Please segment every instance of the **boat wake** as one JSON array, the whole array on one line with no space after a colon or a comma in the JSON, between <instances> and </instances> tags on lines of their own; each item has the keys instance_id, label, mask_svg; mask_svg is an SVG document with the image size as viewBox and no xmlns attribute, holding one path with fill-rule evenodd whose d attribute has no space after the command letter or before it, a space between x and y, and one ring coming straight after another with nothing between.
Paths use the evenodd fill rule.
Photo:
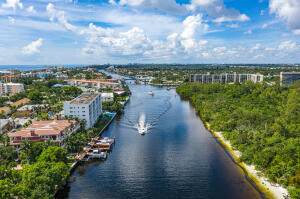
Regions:
<instances>
[{"instance_id":1,"label":"boat wake","mask_svg":"<svg viewBox=\"0 0 300 199\"><path fill-rule=\"evenodd\" d=\"M146 117L145 113L142 113L139 118L138 124L135 125L135 127L141 135L145 135L147 132L151 127L151 125L147 123L146 122Z\"/></svg>"},{"instance_id":2,"label":"boat wake","mask_svg":"<svg viewBox=\"0 0 300 199\"><path fill-rule=\"evenodd\" d=\"M171 109L172 105L171 101L171 97L169 93L160 93L157 91L155 95L159 97L149 96L151 93L143 91L144 92L135 92L132 96L129 106L131 108L127 108L124 117L128 122L122 124L127 126L125 127L131 128L138 132L139 134L143 135L150 132L150 129L154 128L160 119ZM146 94L149 93L149 95Z\"/></svg>"}]
</instances>

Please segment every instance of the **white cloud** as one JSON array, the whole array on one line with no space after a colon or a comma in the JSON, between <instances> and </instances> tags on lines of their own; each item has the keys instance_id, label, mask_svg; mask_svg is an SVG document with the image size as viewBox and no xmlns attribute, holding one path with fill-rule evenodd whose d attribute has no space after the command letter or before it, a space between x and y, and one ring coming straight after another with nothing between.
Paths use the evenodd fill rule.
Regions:
<instances>
[{"instance_id":1,"label":"white cloud","mask_svg":"<svg viewBox=\"0 0 300 199\"><path fill-rule=\"evenodd\" d=\"M26 46L22 49L22 53L25 55L32 55L40 52L39 49L42 45L43 44L43 40L44 39L40 38L37 40L32 42Z\"/></svg>"},{"instance_id":2,"label":"white cloud","mask_svg":"<svg viewBox=\"0 0 300 199\"><path fill-rule=\"evenodd\" d=\"M244 14L240 14L242 15L234 16L225 16L219 17L213 20L214 22L219 23L227 22L236 21L242 21L240 22L249 21L250 19L250 18Z\"/></svg>"},{"instance_id":3,"label":"white cloud","mask_svg":"<svg viewBox=\"0 0 300 199\"><path fill-rule=\"evenodd\" d=\"M263 49L263 46L262 45L258 43L259 44L257 44L250 49L251 54L252 53L259 50Z\"/></svg>"},{"instance_id":4,"label":"white cloud","mask_svg":"<svg viewBox=\"0 0 300 199\"><path fill-rule=\"evenodd\" d=\"M240 21L242 22L251 20L248 16L244 14L240 14L240 12L232 8L227 9L223 1L224 0L191 0L191 4L179 4L174 0L120 0L117 4L116 0L109 0L109 3L113 5L128 6L136 8L142 8L147 9L151 8L154 9L158 9L167 12L179 14L185 14L191 11L198 13L198 10L205 12L211 17L216 18L214 21L218 23L234 21Z\"/></svg>"},{"instance_id":5,"label":"white cloud","mask_svg":"<svg viewBox=\"0 0 300 199\"><path fill-rule=\"evenodd\" d=\"M235 29L240 27L239 26L238 24L237 24L229 24L231 25L227 25L227 27Z\"/></svg>"},{"instance_id":6,"label":"white cloud","mask_svg":"<svg viewBox=\"0 0 300 199\"><path fill-rule=\"evenodd\" d=\"M270 12L276 14L277 16L285 21L288 28L292 30L293 32L297 34L300 29L300 1L298 0L270 0L269 4Z\"/></svg>"},{"instance_id":7,"label":"white cloud","mask_svg":"<svg viewBox=\"0 0 300 199\"><path fill-rule=\"evenodd\" d=\"M293 30L293 33L296 35L300 35L300 29L295 29L297 30Z\"/></svg>"},{"instance_id":8,"label":"white cloud","mask_svg":"<svg viewBox=\"0 0 300 199\"><path fill-rule=\"evenodd\" d=\"M278 50L288 50L286 51L294 50L296 47L296 42L292 41L283 41L285 42L281 42L278 47Z\"/></svg>"},{"instance_id":9,"label":"white cloud","mask_svg":"<svg viewBox=\"0 0 300 199\"><path fill-rule=\"evenodd\" d=\"M191 0L191 4L189 6L190 9L194 10L199 6L207 6L216 2L218 0Z\"/></svg>"},{"instance_id":10,"label":"white cloud","mask_svg":"<svg viewBox=\"0 0 300 199\"><path fill-rule=\"evenodd\" d=\"M186 39L193 38L195 36L195 32L197 28L201 26L202 22L202 15L200 14L196 15L189 16L183 21L184 29L181 35L181 37ZM207 28L209 27L205 26L205 30L209 29Z\"/></svg>"},{"instance_id":11,"label":"white cloud","mask_svg":"<svg viewBox=\"0 0 300 199\"><path fill-rule=\"evenodd\" d=\"M25 10L28 12L32 14L36 14L37 13L34 7L35 6L30 6Z\"/></svg>"},{"instance_id":12,"label":"white cloud","mask_svg":"<svg viewBox=\"0 0 300 199\"><path fill-rule=\"evenodd\" d=\"M114 0L109 0L109 2L110 4L117 5L116 1Z\"/></svg>"},{"instance_id":13,"label":"white cloud","mask_svg":"<svg viewBox=\"0 0 300 199\"><path fill-rule=\"evenodd\" d=\"M109 4L110 3L114 5L118 5L124 6L125 5L138 8L154 8L167 12L181 14L185 13L186 11L185 7L184 7L179 4L177 4L175 0L162 0L164 1L158 0L120 0L119 3L120 4L117 4L115 0L109 0Z\"/></svg>"},{"instance_id":14,"label":"white cloud","mask_svg":"<svg viewBox=\"0 0 300 199\"><path fill-rule=\"evenodd\" d=\"M225 52L227 48L225 47L215 47L217 48L213 48L213 51L218 54L224 54L224 52Z\"/></svg>"},{"instance_id":15,"label":"white cloud","mask_svg":"<svg viewBox=\"0 0 300 199\"><path fill-rule=\"evenodd\" d=\"M196 32L206 31L207 25L202 23L202 14L189 16L182 22L183 26L183 31L180 33L172 33L167 37L166 41L158 40L152 40L146 35L142 29L135 27L126 32L117 32L113 29L98 27L93 24L90 24L89 29L81 32L86 36L88 42L87 46L83 49L86 54L95 55L99 55L104 53L108 54L112 56L126 56L137 57L135 56L144 57L148 57L159 56L161 57L173 55L185 52L185 53L189 53L194 52L197 50L201 50L203 46L207 45L207 40L197 40L195 33ZM200 27L204 30L199 30Z\"/></svg>"},{"instance_id":16,"label":"white cloud","mask_svg":"<svg viewBox=\"0 0 300 199\"><path fill-rule=\"evenodd\" d=\"M229 22L234 21L238 21L245 22L243 21L248 21L251 19L245 14L241 14L239 11L232 8L228 9L225 5L223 1L224 0L191 0L191 4L187 5L187 9L195 12L199 10L200 11L206 12L209 16L215 18L213 21L217 23Z\"/></svg>"},{"instance_id":17,"label":"white cloud","mask_svg":"<svg viewBox=\"0 0 300 199\"><path fill-rule=\"evenodd\" d=\"M76 31L76 27L72 25L69 23L68 22L65 16L65 12L64 11L56 10L53 4L51 3L49 3L46 8L47 13L49 16L51 21L55 21L55 20L59 21L59 23L63 25L66 29L72 31Z\"/></svg>"},{"instance_id":18,"label":"white cloud","mask_svg":"<svg viewBox=\"0 0 300 199\"><path fill-rule=\"evenodd\" d=\"M269 47L265 48L265 51L273 51L277 49L274 48Z\"/></svg>"},{"instance_id":19,"label":"white cloud","mask_svg":"<svg viewBox=\"0 0 300 199\"><path fill-rule=\"evenodd\" d=\"M268 27L268 24L263 24L262 27L262 29L264 29Z\"/></svg>"},{"instance_id":20,"label":"white cloud","mask_svg":"<svg viewBox=\"0 0 300 199\"><path fill-rule=\"evenodd\" d=\"M19 1L21 0L6 0L6 3L3 3L2 6L4 8L13 8L15 10L18 8L23 9L23 4Z\"/></svg>"},{"instance_id":21,"label":"white cloud","mask_svg":"<svg viewBox=\"0 0 300 199\"><path fill-rule=\"evenodd\" d=\"M247 30L249 31L244 32L244 34L248 34L249 35L253 33L252 30Z\"/></svg>"},{"instance_id":22,"label":"white cloud","mask_svg":"<svg viewBox=\"0 0 300 199\"><path fill-rule=\"evenodd\" d=\"M14 24L15 23L15 19L12 17L8 16L8 17L10 24Z\"/></svg>"}]
</instances>

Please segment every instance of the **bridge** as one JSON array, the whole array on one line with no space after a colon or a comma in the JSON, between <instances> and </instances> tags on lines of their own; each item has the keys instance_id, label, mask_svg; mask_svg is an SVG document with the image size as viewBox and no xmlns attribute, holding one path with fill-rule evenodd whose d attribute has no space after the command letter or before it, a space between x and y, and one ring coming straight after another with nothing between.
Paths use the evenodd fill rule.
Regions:
<instances>
[{"instance_id":1,"label":"bridge","mask_svg":"<svg viewBox=\"0 0 300 199\"><path fill-rule=\"evenodd\" d=\"M136 78L124 78L125 81L134 80L136 80Z\"/></svg>"}]
</instances>

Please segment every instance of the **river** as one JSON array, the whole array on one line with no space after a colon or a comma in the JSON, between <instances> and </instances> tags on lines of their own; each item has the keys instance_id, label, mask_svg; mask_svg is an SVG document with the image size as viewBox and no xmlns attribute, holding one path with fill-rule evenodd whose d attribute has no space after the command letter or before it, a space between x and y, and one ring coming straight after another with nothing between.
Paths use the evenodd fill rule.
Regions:
<instances>
[{"instance_id":1,"label":"river","mask_svg":"<svg viewBox=\"0 0 300 199\"><path fill-rule=\"evenodd\" d=\"M106 199L120 199L137 198L152 199L156 198L171 199L175 198L232 199L252 199L260 198L259 194L247 180L240 168L236 166L210 132L206 130L201 120L195 114L193 107L186 101L181 100L174 89L169 90L148 85L129 84L132 94L123 114L116 118L102 136L116 137L116 143L112 152L105 161L96 161L79 166L74 172L67 187L59 194L58 198L85 199L101 198ZM135 127L143 113L145 117L145 121L150 127L145 135L140 135ZM150 90L154 92L154 96L149 95Z\"/></svg>"}]
</instances>

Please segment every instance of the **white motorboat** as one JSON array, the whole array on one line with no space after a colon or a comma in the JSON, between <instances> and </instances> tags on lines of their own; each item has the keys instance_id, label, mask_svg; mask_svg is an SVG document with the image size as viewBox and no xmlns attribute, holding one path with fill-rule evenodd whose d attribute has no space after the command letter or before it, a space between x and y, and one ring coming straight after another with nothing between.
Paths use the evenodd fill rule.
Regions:
<instances>
[{"instance_id":1,"label":"white motorboat","mask_svg":"<svg viewBox=\"0 0 300 199\"><path fill-rule=\"evenodd\" d=\"M149 127L149 125L147 124L145 124L146 117L145 114L142 114L139 119L139 122L136 127L138 131L141 135L145 135Z\"/></svg>"},{"instance_id":2,"label":"white motorboat","mask_svg":"<svg viewBox=\"0 0 300 199\"><path fill-rule=\"evenodd\" d=\"M150 93L149 91L149 95L152 95L153 97L154 93L152 90Z\"/></svg>"}]
</instances>

